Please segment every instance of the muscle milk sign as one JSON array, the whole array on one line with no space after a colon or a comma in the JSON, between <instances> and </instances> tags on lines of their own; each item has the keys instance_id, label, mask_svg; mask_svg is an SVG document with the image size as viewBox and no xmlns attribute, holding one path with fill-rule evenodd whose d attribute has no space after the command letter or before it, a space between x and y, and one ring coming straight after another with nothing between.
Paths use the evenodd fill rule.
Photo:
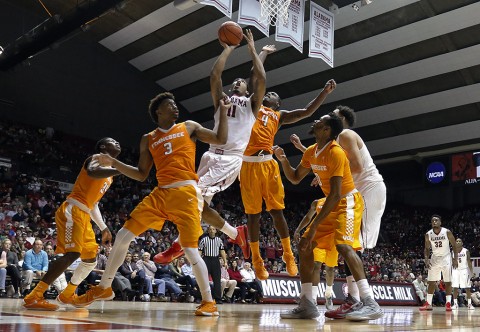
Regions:
<instances>
[{"instance_id":1,"label":"muscle milk sign","mask_svg":"<svg viewBox=\"0 0 480 332\"><path fill-rule=\"evenodd\" d=\"M270 274L269 279L261 281L265 302L286 303L292 302L300 297L301 286L299 278L281 274ZM417 305L417 299L414 287L411 283L370 282L370 286L374 295L375 300L381 305ZM344 279L337 279L334 284L333 291L333 297L336 304L341 302L344 298L346 293L346 283ZM322 280L319 286L319 299L323 301L326 288L325 281Z\"/></svg>"}]
</instances>

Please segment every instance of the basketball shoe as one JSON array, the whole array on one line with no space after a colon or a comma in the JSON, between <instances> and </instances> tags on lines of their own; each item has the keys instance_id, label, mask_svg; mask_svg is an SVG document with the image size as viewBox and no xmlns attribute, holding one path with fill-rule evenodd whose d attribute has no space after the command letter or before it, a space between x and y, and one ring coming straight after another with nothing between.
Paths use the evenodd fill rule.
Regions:
<instances>
[{"instance_id":1,"label":"basketball shoe","mask_svg":"<svg viewBox=\"0 0 480 332\"><path fill-rule=\"evenodd\" d=\"M268 271L265 269L264 262L261 258L260 260L255 260L252 262L254 271L255 271L256 277L260 280L264 280L268 279L269 275Z\"/></svg>"},{"instance_id":2,"label":"basketball shoe","mask_svg":"<svg viewBox=\"0 0 480 332\"><path fill-rule=\"evenodd\" d=\"M92 286L86 293L80 296L74 298L72 305L79 308L86 307L93 303L94 301L101 300L111 300L116 296L113 292L111 287L105 288L98 286Z\"/></svg>"},{"instance_id":3,"label":"basketball shoe","mask_svg":"<svg viewBox=\"0 0 480 332\"><path fill-rule=\"evenodd\" d=\"M445 310L448 312L452 311L452 307L450 302L447 302L445 306Z\"/></svg>"},{"instance_id":4,"label":"basketball shoe","mask_svg":"<svg viewBox=\"0 0 480 332\"><path fill-rule=\"evenodd\" d=\"M236 227L238 235L235 239L229 239L229 243L237 244L241 249L243 253L244 257L244 259L249 259L250 257L250 248L248 242L248 229L246 225L242 225L237 227Z\"/></svg>"},{"instance_id":5,"label":"basketball shoe","mask_svg":"<svg viewBox=\"0 0 480 332\"><path fill-rule=\"evenodd\" d=\"M352 311L347 313L345 317L349 320L354 321L359 321L372 320L380 318L383 316L383 312L378 304L372 297L368 296L360 302L356 304L351 307Z\"/></svg>"},{"instance_id":6,"label":"basketball shoe","mask_svg":"<svg viewBox=\"0 0 480 332\"><path fill-rule=\"evenodd\" d=\"M23 307L30 310L36 310L55 311L59 309L59 305L53 304L44 299L43 295L38 296L37 292L32 291L30 294L25 297L23 301L24 301Z\"/></svg>"},{"instance_id":7,"label":"basketball shoe","mask_svg":"<svg viewBox=\"0 0 480 332\"><path fill-rule=\"evenodd\" d=\"M297 307L289 311L280 314L281 318L286 319L310 319L317 318L320 314L317 308L317 305L307 299L306 296L302 296Z\"/></svg>"},{"instance_id":8,"label":"basketball shoe","mask_svg":"<svg viewBox=\"0 0 480 332\"><path fill-rule=\"evenodd\" d=\"M175 259L180 257L184 255L184 251L181 246L178 242L174 241L169 249L166 250L158 254L153 257L153 261L158 264L164 265L168 264L174 260Z\"/></svg>"},{"instance_id":9,"label":"basketball shoe","mask_svg":"<svg viewBox=\"0 0 480 332\"><path fill-rule=\"evenodd\" d=\"M282 257L282 259L286 264L286 269L289 275L291 276L295 276L298 274L298 270L297 265L294 258L293 253L284 253Z\"/></svg>"},{"instance_id":10,"label":"basketball shoe","mask_svg":"<svg viewBox=\"0 0 480 332\"><path fill-rule=\"evenodd\" d=\"M426 301L423 306L419 307L419 311L432 311L433 309L433 307L427 302L429 301Z\"/></svg>"},{"instance_id":11,"label":"basketball shoe","mask_svg":"<svg viewBox=\"0 0 480 332\"><path fill-rule=\"evenodd\" d=\"M196 316L219 316L219 313L215 301L210 302L204 301L203 300L196 310L195 313Z\"/></svg>"},{"instance_id":12,"label":"basketball shoe","mask_svg":"<svg viewBox=\"0 0 480 332\"><path fill-rule=\"evenodd\" d=\"M345 318L346 314L351 312L353 310L352 307L359 302L349 294L348 295L343 304L341 304L338 308L334 310L330 310L325 312L325 317L335 319L341 319Z\"/></svg>"}]
</instances>

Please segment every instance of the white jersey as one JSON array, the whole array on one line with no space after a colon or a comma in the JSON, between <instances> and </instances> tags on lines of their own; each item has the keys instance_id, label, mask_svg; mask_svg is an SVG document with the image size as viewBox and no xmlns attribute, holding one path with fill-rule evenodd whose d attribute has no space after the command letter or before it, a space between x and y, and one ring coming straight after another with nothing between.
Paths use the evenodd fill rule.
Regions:
<instances>
[{"instance_id":1,"label":"white jersey","mask_svg":"<svg viewBox=\"0 0 480 332\"><path fill-rule=\"evenodd\" d=\"M457 269L459 270L468 269L467 252L469 251L465 248L461 248L463 249L457 254L458 260L458 265ZM452 256L453 258L453 254L452 252Z\"/></svg>"},{"instance_id":2,"label":"white jersey","mask_svg":"<svg viewBox=\"0 0 480 332\"><path fill-rule=\"evenodd\" d=\"M433 229L429 230L426 234L427 234L431 244L432 254L432 256L445 256L450 254L450 245L449 240L447 235L448 229L442 227L439 233L439 234L434 233Z\"/></svg>"},{"instance_id":3,"label":"white jersey","mask_svg":"<svg viewBox=\"0 0 480 332\"><path fill-rule=\"evenodd\" d=\"M228 126L228 136L227 141L224 145L212 144L210 146L210 151L214 153L219 150L228 152L226 154L238 154L243 155L244 151L246 148L250 138L251 130L256 119L252 111L251 101L249 97L233 95L230 98L232 105L227 112ZM217 111L214 116L215 125L213 130L216 132L219 124L220 113Z\"/></svg>"},{"instance_id":4,"label":"white jersey","mask_svg":"<svg viewBox=\"0 0 480 332\"><path fill-rule=\"evenodd\" d=\"M361 163L362 171L359 173L351 173L356 187L363 195L365 191L369 189L369 187L374 186L378 182L382 182L383 178L376 167L374 163L370 153L365 143L364 143L362 148L359 151L361 159ZM338 137L337 142L341 145L340 141L340 137ZM351 129L343 129L346 131Z\"/></svg>"}]
</instances>

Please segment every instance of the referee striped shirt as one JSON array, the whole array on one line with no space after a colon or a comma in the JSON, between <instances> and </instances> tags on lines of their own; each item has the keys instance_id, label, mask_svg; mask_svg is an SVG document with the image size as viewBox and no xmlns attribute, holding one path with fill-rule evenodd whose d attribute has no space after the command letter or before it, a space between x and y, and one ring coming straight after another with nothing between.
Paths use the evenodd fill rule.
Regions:
<instances>
[{"instance_id":1,"label":"referee striped shirt","mask_svg":"<svg viewBox=\"0 0 480 332\"><path fill-rule=\"evenodd\" d=\"M210 236L205 236L205 237L201 239L199 244L199 248L202 252L205 257L219 257L220 253L220 250L224 250L224 248L223 241L218 237L211 238Z\"/></svg>"}]
</instances>

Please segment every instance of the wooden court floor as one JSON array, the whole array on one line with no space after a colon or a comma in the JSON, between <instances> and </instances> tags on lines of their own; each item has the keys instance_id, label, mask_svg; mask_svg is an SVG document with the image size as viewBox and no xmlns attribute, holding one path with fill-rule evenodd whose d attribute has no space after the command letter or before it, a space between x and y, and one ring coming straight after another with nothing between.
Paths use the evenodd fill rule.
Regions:
<instances>
[{"instance_id":1,"label":"wooden court floor","mask_svg":"<svg viewBox=\"0 0 480 332\"><path fill-rule=\"evenodd\" d=\"M113 302L104 302L102 311L102 302L95 303L87 309L63 308L56 312L36 311L28 311L23 309L21 300L7 299L0 299L0 331L32 331L36 332L57 331L73 332L78 331L135 331L139 332L154 331L219 331L223 332L244 331L333 331L343 332L382 331L462 331L469 332L480 331L480 307L475 311L468 311L464 308L448 313L442 308L435 308L433 312L419 312L417 307L384 307L384 317L375 321L363 322L349 322L345 320L330 320L323 317L324 307L319 306L322 315L315 320L286 320L279 317L280 312L293 308L293 305L266 304L228 304L219 305L220 317L194 317L195 304L175 303Z\"/></svg>"}]
</instances>

